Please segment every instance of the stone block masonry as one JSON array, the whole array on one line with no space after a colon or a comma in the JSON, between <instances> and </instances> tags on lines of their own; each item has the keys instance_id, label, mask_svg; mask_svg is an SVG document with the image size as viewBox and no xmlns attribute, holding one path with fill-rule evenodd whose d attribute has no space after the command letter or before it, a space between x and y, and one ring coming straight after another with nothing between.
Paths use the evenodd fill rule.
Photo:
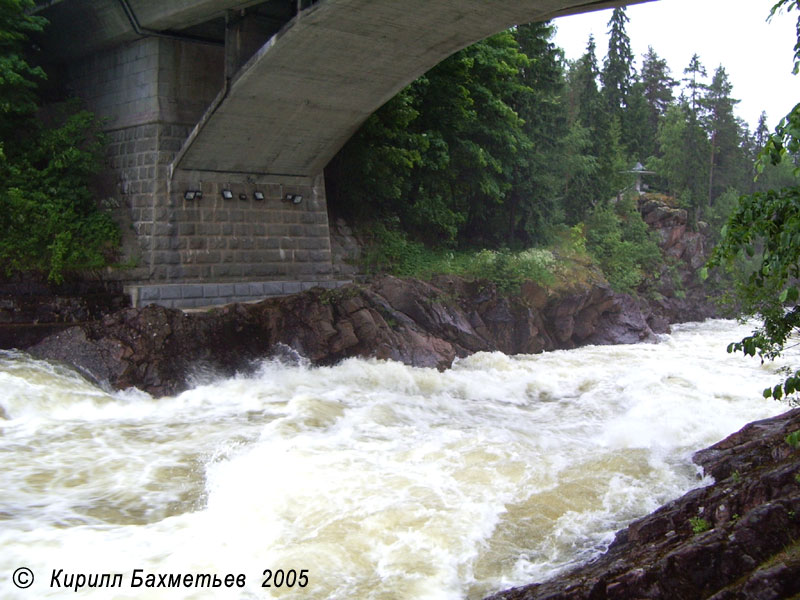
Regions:
<instances>
[{"instance_id":1,"label":"stone block masonry","mask_svg":"<svg viewBox=\"0 0 800 600\"><path fill-rule=\"evenodd\" d=\"M151 281L227 281L266 280L315 282L332 278L332 271L327 209L322 177L313 178L262 176L191 171L178 171L172 177L165 205L154 205L149 237Z\"/></svg>"},{"instance_id":2,"label":"stone block masonry","mask_svg":"<svg viewBox=\"0 0 800 600\"><path fill-rule=\"evenodd\" d=\"M224 49L161 38L146 38L102 51L69 65L67 79L73 92L84 98L89 108L105 120L108 140L107 171L100 197L114 200L125 240L125 258L136 267L118 275L134 295L133 302L152 302L175 307L188 307L259 298L332 281L331 251L323 176L303 177L173 169L173 163L190 134L222 88L224 80ZM253 284L253 293L243 293L234 286ZM262 287L269 282L274 284L266 290Z\"/></svg>"},{"instance_id":3,"label":"stone block masonry","mask_svg":"<svg viewBox=\"0 0 800 600\"><path fill-rule=\"evenodd\" d=\"M126 291L134 307L138 307L155 304L171 308L179 308L186 309L215 306L232 302L254 302L270 297L280 296L298 293L316 287L331 289L350 283L350 280L320 280L316 281L255 281L234 283L172 284L148 284L127 286Z\"/></svg>"}]
</instances>

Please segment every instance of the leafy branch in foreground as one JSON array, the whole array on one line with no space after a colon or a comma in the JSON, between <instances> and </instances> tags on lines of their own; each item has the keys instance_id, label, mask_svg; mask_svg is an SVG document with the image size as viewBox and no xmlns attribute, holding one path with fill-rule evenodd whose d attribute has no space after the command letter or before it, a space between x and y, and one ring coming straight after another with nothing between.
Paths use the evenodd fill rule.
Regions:
<instances>
[{"instance_id":1,"label":"leafy branch in foreground","mask_svg":"<svg viewBox=\"0 0 800 600\"><path fill-rule=\"evenodd\" d=\"M728 346L728 352L740 351L749 356L759 355L761 359L774 359L782 353L791 335L800 332L800 314L798 281L800 273L800 181L796 180L795 186L743 196L723 231L723 237L713 252L708 268L731 263L743 253L749 257L760 257L755 270L738 286L737 295L742 303L742 313L747 316L760 316L763 324L749 336ZM768 140L758 159L757 172L762 172L766 163L778 165L788 156L793 157L800 155L800 103L782 121ZM800 390L800 369L779 384L764 390L764 396L779 399ZM784 7L788 12L800 8L800 0L781 0L772 7L770 19ZM798 41L795 47L795 60L794 73L800 72L800 16L797 23ZM795 169L795 176L800 175L800 169Z\"/></svg>"}]
</instances>

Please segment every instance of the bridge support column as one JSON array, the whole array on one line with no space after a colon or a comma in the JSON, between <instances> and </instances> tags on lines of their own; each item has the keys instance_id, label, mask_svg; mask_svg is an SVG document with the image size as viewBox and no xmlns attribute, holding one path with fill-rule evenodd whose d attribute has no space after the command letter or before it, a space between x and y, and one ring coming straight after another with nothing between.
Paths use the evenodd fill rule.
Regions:
<instances>
[{"instance_id":1,"label":"bridge support column","mask_svg":"<svg viewBox=\"0 0 800 600\"><path fill-rule=\"evenodd\" d=\"M250 300L274 293L287 293L318 284L333 285L324 179L321 174L315 177L292 177L210 171L171 171L170 165L193 128L223 86L226 56L223 48L157 38L147 38L91 56L70 67L69 78L73 92L87 100L88 107L106 119L109 142L108 167L99 195L115 203L132 268L115 274L125 281L139 303L153 302L178 307L189 307L235 300Z\"/></svg>"}]
</instances>

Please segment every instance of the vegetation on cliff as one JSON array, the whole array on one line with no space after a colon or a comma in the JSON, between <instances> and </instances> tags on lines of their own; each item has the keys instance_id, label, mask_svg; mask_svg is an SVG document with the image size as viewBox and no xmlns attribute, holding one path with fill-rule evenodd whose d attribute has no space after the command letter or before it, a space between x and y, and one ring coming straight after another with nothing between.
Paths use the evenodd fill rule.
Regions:
<instances>
[{"instance_id":1,"label":"vegetation on cliff","mask_svg":"<svg viewBox=\"0 0 800 600\"><path fill-rule=\"evenodd\" d=\"M34 3L30 0L0 0L0 231L0 269L5 276L20 272L36 272L45 275L49 281L60 282L69 271L102 267L107 263L118 242L119 232L109 215L100 209L90 187L90 181L102 165L104 153L102 136L93 115L68 104L41 109L38 87L47 78L42 68L31 66L26 57L29 35L41 32L46 24L44 19L27 13Z\"/></svg>"}]
</instances>

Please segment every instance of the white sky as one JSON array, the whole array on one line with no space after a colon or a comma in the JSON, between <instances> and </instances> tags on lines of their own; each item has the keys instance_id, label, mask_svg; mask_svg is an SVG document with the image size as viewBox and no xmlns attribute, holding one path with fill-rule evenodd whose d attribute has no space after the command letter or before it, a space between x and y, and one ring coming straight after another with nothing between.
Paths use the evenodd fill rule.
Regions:
<instances>
[{"instance_id":1,"label":"white sky","mask_svg":"<svg viewBox=\"0 0 800 600\"><path fill-rule=\"evenodd\" d=\"M800 101L800 76L792 75L794 45L796 41L795 27L798 11L778 14L767 24L766 19L776 0L659 0L628 6L626 13L630 20L626 27L636 61L637 71L641 66L641 59L649 45L670 66L672 78L680 81L693 53L697 53L708 74L708 83L719 64L725 68L733 88L732 96L742 101L736 106L736 114L750 124L751 131L755 129L761 110L766 111L770 130ZM594 34L597 47L598 62L601 67L608 45L607 24L611 16L611 9L561 18L554 21L558 29L553 42L564 50L568 60L578 59L585 51L590 32Z\"/></svg>"}]
</instances>

